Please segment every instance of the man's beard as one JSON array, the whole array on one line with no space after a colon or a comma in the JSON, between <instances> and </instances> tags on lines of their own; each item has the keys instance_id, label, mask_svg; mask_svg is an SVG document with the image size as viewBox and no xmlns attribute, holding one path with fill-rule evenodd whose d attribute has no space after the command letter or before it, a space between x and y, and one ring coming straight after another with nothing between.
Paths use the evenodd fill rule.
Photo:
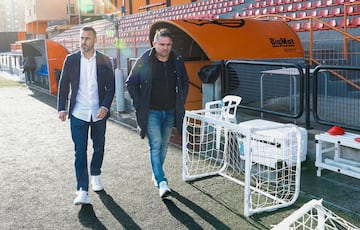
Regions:
<instances>
[{"instance_id":1,"label":"man's beard","mask_svg":"<svg viewBox=\"0 0 360 230\"><path fill-rule=\"evenodd\" d=\"M81 45L81 50L84 52L88 52L90 50L89 47L88 47L84 45L82 47Z\"/></svg>"}]
</instances>

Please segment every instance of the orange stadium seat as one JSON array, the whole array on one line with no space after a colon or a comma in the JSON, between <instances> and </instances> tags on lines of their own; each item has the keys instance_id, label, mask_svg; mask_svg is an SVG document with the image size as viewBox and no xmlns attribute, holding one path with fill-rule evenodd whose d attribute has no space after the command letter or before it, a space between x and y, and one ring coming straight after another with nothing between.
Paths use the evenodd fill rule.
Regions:
<instances>
[{"instance_id":1,"label":"orange stadium seat","mask_svg":"<svg viewBox=\"0 0 360 230\"><path fill-rule=\"evenodd\" d=\"M342 14L341 8L339 7L334 7L336 8L332 8L330 9L328 17L334 17L341 16Z\"/></svg>"},{"instance_id":2,"label":"orange stadium seat","mask_svg":"<svg viewBox=\"0 0 360 230\"><path fill-rule=\"evenodd\" d=\"M326 30L331 29L329 27L324 25L323 23L319 22L315 22L313 25L313 29L316 30Z\"/></svg>"},{"instance_id":3,"label":"orange stadium seat","mask_svg":"<svg viewBox=\"0 0 360 230\"><path fill-rule=\"evenodd\" d=\"M268 6L268 4L266 0L263 0L260 4L261 7L263 8Z\"/></svg>"},{"instance_id":4,"label":"orange stadium seat","mask_svg":"<svg viewBox=\"0 0 360 230\"><path fill-rule=\"evenodd\" d=\"M298 22L294 22L296 23L290 24L290 25L293 30L298 31L300 28L300 23Z\"/></svg>"},{"instance_id":5,"label":"orange stadium seat","mask_svg":"<svg viewBox=\"0 0 360 230\"><path fill-rule=\"evenodd\" d=\"M264 15L268 14L268 9L267 8L263 8L262 10L261 8L261 14Z\"/></svg>"},{"instance_id":6,"label":"orange stadium seat","mask_svg":"<svg viewBox=\"0 0 360 230\"><path fill-rule=\"evenodd\" d=\"M311 23L308 21L305 22L301 24L303 25L301 26L305 31L309 31L311 27Z\"/></svg>"},{"instance_id":7,"label":"orange stadium seat","mask_svg":"<svg viewBox=\"0 0 360 230\"><path fill-rule=\"evenodd\" d=\"M318 1L315 1L313 5L314 5L315 8L320 8L325 6L323 5L321 0L316 0Z\"/></svg>"},{"instance_id":8,"label":"orange stadium seat","mask_svg":"<svg viewBox=\"0 0 360 230\"><path fill-rule=\"evenodd\" d=\"M301 2L297 2L299 3L295 3L294 2L293 7L295 10L295 11L299 11L303 9L303 6Z\"/></svg>"},{"instance_id":9,"label":"orange stadium seat","mask_svg":"<svg viewBox=\"0 0 360 230\"><path fill-rule=\"evenodd\" d=\"M354 10L353 14L358 15L360 14L360 5L356 5L356 6Z\"/></svg>"},{"instance_id":10,"label":"orange stadium seat","mask_svg":"<svg viewBox=\"0 0 360 230\"><path fill-rule=\"evenodd\" d=\"M296 19L296 14L294 11L293 13L289 13L287 16L291 18Z\"/></svg>"},{"instance_id":11,"label":"orange stadium seat","mask_svg":"<svg viewBox=\"0 0 360 230\"><path fill-rule=\"evenodd\" d=\"M313 9L316 7L313 6L311 1L307 1L305 2L304 3L304 9L309 10L309 9Z\"/></svg>"},{"instance_id":12,"label":"orange stadium seat","mask_svg":"<svg viewBox=\"0 0 360 230\"><path fill-rule=\"evenodd\" d=\"M276 0L269 0L268 5L271 6L276 6L277 4Z\"/></svg>"},{"instance_id":13,"label":"orange stadium seat","mask_svg":"<svg viewBox=\"0 0 360 230\"><path fill-rule=\"evenodd\" d=\"M273 6L275 7L271 7L269 11L270 14L277 14L277 7Z\"/></svg>"},{"instance_id":14,"label":"orange stadium seat","mask_svg":"<svg viewBox=\"0 0 360 230\"><path fill-rule=\"evenodd\" d=\"M360 17L353 17L350 21L348 27L351 28L359 27L360 25Z\"/></svg>"},{"instance_id":15,"label":"orange stadium seat","mask_svg":"<svg viewBox=\"0 0 360 230\"><path fill-rule=\"evenodd\" d=\"M347 15L351 15L354 14L354 7L352 6L347 6L345 9L345 11Z\"/></svg>"},{"instance_id":16,"label":"orange stadium seat","mask_svg":"<svg viewBox=\"0 0 360 230\"><path fill-rule=\"evenodd\" d=\"M324 2L324 6L326 7L330 7L336 5L337 5L337 1L335 0L327 0Z\"/></svg>"},{"instance_id":17,"label":"orange stadium seat","mask_svg":"<svg viewBox=\"0 0 360 230\"><path fill-rule=\"evenodd\" d=\"M246 3L245 2L245 0L233 0L232 3L233 1L233 5L238 5Z\"/></svg>"},{"instance_id":18,"label":"orange stadium seat","mask_svg":"<svg viewBox=\"0 0 360 230\"><path fill-rule=\"evenodd\" d=\"M319 17L327 17L329 14L329 10L327 9L323 9L319 11Z\"/></svg>"},{"instance_id":19,"label":"orange stadium seat","mask_svg":"<svg viewBox=\"0 0 360 230\"><path fill-rule=\"evenodd\" d=\"M340 19L337 24L337 27L340 28L344 28L345 23L344 20L345 19ZM349 19L345 20L347 21L346 25L347 27L349 23Z\"/></svg>"},{"instance_id":20,"label":"orange stadium seat","mask_svg":"<svg viewBox=\"0 0 360 230\"><path fill-rule=\"evenodd\" d=\"M327 21L327 25L328 24L331 26L336 27L337 25L337 23L335 19L330 19L332 20Z\"/></svg>"},{"instance_id":21,"label":"orange stadium seat","mask_svg":"<svg viewBox=\"0 0 360 230\"><path fill-rule=\"evenodd\" d=\"M343 5L345 2L345 0L334 0L333 6L334 5Z\"/></svg>"},{"instance_id":22,"label":"orange stadium seat","mask_svg":"<svg viewBox=\"0 0 360 230\"><path fill-rule=\"evenodd\" d=\"M295 11L295 7L294 9L292 4L291 4L286 6L286 10L287 12L291 12Z\"/></svg>"},{"instance_id":23,"label":"orange stadium seat","mask_svg":"<svg viewBox=\"0 0 360 230\"><path fill-rule=\"evenodd\" d=\"M301 23L299 22L297 22L291 25L291 27L297 32L302 32L306 30L303 28Z\"/></svg>"},{"instance_id":24,"label":"orange stadium seat","mask_svg":"<svg viewBox=\"0 0 360 230\"><path fill-rule=\"evenodd\" d=\"M279 5L277 8L277 13L280 13L285 12L284 6L283 5Z\"/></svg>"},{"instance_id":25,"label":"orange stadium seat","mask_svg":"<svg viewBox=\"0 0 360 230\"><path fill-rule=\"evenodd\" d=\"M317 15L317 10L313 10L308 12L308 16L312 17L316 17Z\"/></svg>"},{"instance_id":26,"label":"orange stadium seat","mask_svg":"<svg viewBox=\"0 0 360 230\"><path fill-rule=\"evenodd\" d=\"M297 13L299 14L297 16L299 19L304 18L307 16L306 13L306 11L302 11Z\"/></svg>"},{"instance_id":27,"label":"orange stadium seat","mask_svg":"<svg viewBox=\"0 0 360 230\"><path fill-rule=\"evenodd\" d=\"M253 16L254 14L253 10L247 10L246 12L246 16Z\"/></svg>"}]
</instances>

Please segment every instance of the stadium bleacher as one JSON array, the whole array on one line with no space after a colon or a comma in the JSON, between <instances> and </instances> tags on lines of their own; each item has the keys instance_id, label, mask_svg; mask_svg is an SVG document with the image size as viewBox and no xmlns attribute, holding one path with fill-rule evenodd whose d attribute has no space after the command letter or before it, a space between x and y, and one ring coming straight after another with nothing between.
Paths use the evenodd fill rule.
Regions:
<instances>
[{"instance_id":1,"label":"stadium bleacher","mask_svg":"<svg viewBox=\"0 0 360 230\"><path fill-rule=\"evenodd\" d=\"M354 0L285 0L264 0L256 1L234 0L204 0L199 2L195 2L152 10L126 16L120 22L120 38L129 46L142 44L149 45L148 31L151 24L159 20L190 19L206 19L229 18L253 17L278 15L280 19L287 21L292 28L297 32L308 32L309 30L318 31L329 30L330 26L344 29L345 25L348 30L360 28L360 5ZM71 51L78 49L78 25L54 37L53 40L62 44ZM106 32L112 30L112 23L105 20L100 20L91 23L99 33L100 41L100 45L105 46L114 44L114 39ZM323 20L323 22L309 22L311 17ZM344 14L346 14L346 19L347 23L345 24Z\"/></svg>"}]
</instances>

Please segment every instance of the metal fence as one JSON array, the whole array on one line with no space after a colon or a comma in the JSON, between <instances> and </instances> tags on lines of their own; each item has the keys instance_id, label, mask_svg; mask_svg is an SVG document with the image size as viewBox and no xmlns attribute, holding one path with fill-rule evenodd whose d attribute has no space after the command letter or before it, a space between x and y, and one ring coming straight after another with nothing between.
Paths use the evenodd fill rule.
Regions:
<instances>
[{"instance_id":1,"label":"metal fence","mask_svg":"<svg viewBox=\"0 0 360 230\"><path fill-rule=\"evenodd\" d=\"M23 61L22 54L20 53L16 53L6 52L4 53L0 53L0 71L5 71L11 74L17 75L20 77L22 77L23 65Z\"/></svg>"},{"instance_id":2,"label":"metal fence","mask_svg":"<svg viewBox=\"0 0 360 230\"><path fill-rule=\"evenodd\" d=\"M270 62L254 61L237 61L235 60L226 62L226 75L224 78L224 90L225 94L234 94L242 97L242 103L239 107L265 113L270 113L276 115L292 118L299 118L303 112L304 90L304 71L300 60L294 60L294 63L285 63L283 59L281 63L280 60Z\"/></svg>"},{"instance_id":3,"label":"metal fence","mask_svg":"<svg viewBox=\"0 0 360 230\"><path fill-rule=\"evenodd\" d=\"M360 67L338 66L325 66L319 65L314 69L313 88L313 111L314 119L319 123L329 125L339 125L343 127L356 130L360 130L360 84Z\"/></svg>"},{"instance_id":4,"label":"metal fence","mask_svg":"<svg viewBox=\"0 0 360 230\"><path fill-rule=\"evenodd\" d=\"M301 62L287 63L277 60L270 62L248 61L227 61L225 70L224 87L223 91L225 95L231 94L241 96L242 101L239 107L245 109L260 112L262 118L266 114L295 119L301 119L305 120L305 125L308 129L314 121L319 124L328 125L337 125L347 128L360 131L360 88L359 84L360 80L360 67L331 65L319 65L314 68L310 68L310 66Z\"/></svg>"}]
</instances>

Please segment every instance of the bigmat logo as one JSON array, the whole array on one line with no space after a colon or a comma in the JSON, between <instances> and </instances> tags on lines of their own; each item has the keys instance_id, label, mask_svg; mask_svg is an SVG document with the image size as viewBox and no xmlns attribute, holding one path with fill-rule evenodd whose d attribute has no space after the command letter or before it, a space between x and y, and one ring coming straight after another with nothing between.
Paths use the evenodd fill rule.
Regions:
<instances>
[{"instance_id":1,"label":"bigmat logo","mask_svg":"<svg viewBox=\"0 0 360 230\"><path fill-rule=\"evenodd\" d=\"M295 44L293 39L291 38L292 39L288 39L284 37L282 38L271 38L269 39L271 43L273 48L278 47L295 47Z\"/></svg>"}]
</instances>

